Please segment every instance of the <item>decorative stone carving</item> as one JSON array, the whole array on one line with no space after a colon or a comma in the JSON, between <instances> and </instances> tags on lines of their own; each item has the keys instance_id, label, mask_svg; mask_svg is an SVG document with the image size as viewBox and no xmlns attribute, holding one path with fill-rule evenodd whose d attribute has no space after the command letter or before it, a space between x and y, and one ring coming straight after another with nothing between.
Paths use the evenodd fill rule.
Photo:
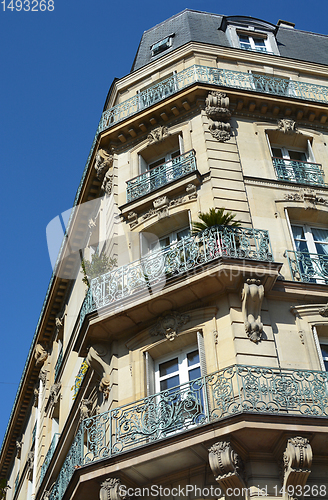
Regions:
<instances>
[{"instance_id":1,"label":"decorative stone carving","mask_svg":"<svg viewBox=\"0 0 328 500\"><path fill-rule=\"evenodd\" d=\"M47 375L47 371L43 368L45 367L42 367L39 373L39 378L42 382L43 385L47 384L46 383Z\"/></svg>"},{"instance_id":2,"label":"decorative stone carving","mask_svg":"<svg viewBox=\"0 0 328 500\"><path fill-rule=\"evenodd\" d=\"M51 407L55 406L58 402L60 395L61 383L60 382L53 384L50 389L48 405Z\"/></svg>"},{"instance_id":3,"label":"decorative stone carving","mask_svg":"<svg viewBox=\"0 0 328 500\"><path fill-rule=\"evenodd\" d=\"M151 144L152 144L160 142L170 135L168 129L168 127L164 126L160 126L150 131L147 138L150 145Z\"/></svg>"},{"instance_id":4,"label":"decorative stone carving","mask_svg":"<svg viewBox=\"0 0 328 500\"><path fill-rule=\"evenodd\" d=\"M33 404L35 408L36 406L37 408L38 404L39 391L37 387L34 387L34 402Z\"/></svg>"},{"instance_id":5,"label":"decorative stone carving","mask_svg":"<svg viewBox=\"0 0 328 500\"><path fill-rule=\"evenodd\" d=\"M296 437L288 439L286 449L283 455L284 475L283 485L285 492L290 484L295 488L299 485L303 490L311 471L312 459L312 449L307 438L300 437Z\"/></svg>"},{"instance_id":6,"label":"decorative stone carving","mask_svg":"<svg viewBox=\"0 0 328 500\"><path fill-rule=\"evenodd\" d=\"M92 401L86 399L82 399L80 403L80 419L81 421L85 419L85 418L89 418L90 414L90 410L89 406L91 405Z\"/></svg>"},{"instance_id":7,"label":"decorative stone carving","mask_svg":"<svg viewBox=\"0 0 328 500\"><path fill-rule=\"evenodd\" d=\"M96 223L95 219L91 218L90 218L88 222L88 226L90 230L91 230L96 227Z\"/></svg>"},{"instance_id":8,"label":"decorative stone carving","mask_svg":"<svg viewBox=\"0 0 328 500\"><path fill-rule=\"evenodd\" d=\"M186 188L186 192L189 198L189 200L196 199L197 197L197 189L195 185L191 183L189 183Z\"/></svg>"},{"instance_id":9,"label":"decorative stone carving","mask_svg":"<svg viewBox=\"0 0 328 500\"><path fill-rule=\"evenodd\" d=\"M96 171L97 178L101 181L104 177L109 168L111 168L113 164L113 156L109 150L105 149L99 149L96 156L95 165L94 167Z\"/></svg>"},{"instance_id":10,"label":"decorative stone carving","mask_svg":"<svg viewBox=\"0 0 328 500\"><path fill-rule=\"evenodd\" d=\"M159 220L160 219L170 216L169 215L169 210L168 208L169 204L169 200L167 196L162 196L157 198L153 201L153 205L157 212Z\"/></svg>"},{"instance_id":11,"label":"decorative stone carving","mask_svg":"<svg viewBox=\"0 0 328 500\"><path fill-rule=\"evenodd\" d=\"M237 489L241 491L246 487L243 478L243 465L242 461L236 452L232 448L230 442L220 441L212 446L209 450L209 463L216 480L225 493L228 488Z\"/></svg>"},{"instance_id":12,"label":"decorative stone carving","mask_svg":"<svg viewBox=\"0 0 328 500\"><path fill-rule=\"evenodd\" d=\"M261 340L263 332L263 325L261 321L261 307L264 296L264 288L260 281L255 279L247 279L242 290L242 313L243 315L246 333L250 340L256 343Z\"/></svg>"},{"instance_id":13,"label":"decorative stone carving","mask_svg":"<svg viewBox=\"0 0 328 500\"><path fill-rule=\"evenodd\" d=\"M89 366L94 369L97 374L102 377L100 383L99 387L99 391L104 394L105 399L108 399L110 390L110 351L105 345L101 344L95 344L89 348L87 357L86 361Z\"/></svg>"},{"instance_id":14,"label":"decorative stone carving","mask_svg":"<svg viewBox=\"0 0 328 500\"><path fill-rule=\"evenodd\" d=\"M155 209L151 209L149 210L145 213L143 214L141 218L142 220L146 220L154 215L156 215L157 211Z\"/></svg>"},{"instance_id":15,"label":"decorative stone carving","mask_svg":"<svg viewBox=\"0 0 328 500\"><path fill-rule=\"evenodd\" d=\"M292 133L297 131L297 128L295 120L284 118L283 119L279 119L277 123L278 125L278 130L280 130L284 132L285 133Z\"/></svg>"},{"instance_id":16,"label":"decorative stone carving","mask_svg":"<svg viewBox=\"0 0 328 500\"><path fill-rule=\"evenodd\" d=\"M169 203L169 207L173 207L181 204L185 202L186 200L187 199L183 196L180 196L176 198L171 199Z\"/></svg>"},{"instance_id":17,"label":"decorative stone carving","mask_svg":"<svg viewBox=\"0 0 328 500\"><path fill-rule=\"evenodd\" d=\"M101 487L99 495L100 500L122 500L126 498L126 497L121 494L121 484L120 479L116 478L107 478L102 484L101 482Z\"/></svg>"},{"instance_id":18,"label":"decorative stone carving","mask_svg":"<svg viewBox=\"0 0 328 500\"><path fill-rule=\"evenodd\" d=\"M177 337L179 328L190 320L190 316L182 314L176 311L171 311L159 317L157 322L150 330L150 334L153 336L161 335L165 336L168 340L173 341Z\"/></svg>"},{"instance_id":19,"label":"decorative stone carving","mask_svg":"<svg viewBox=\"0 0 328 500\"><path fill-rule=\"evenodd\" d=\"M21 440L17 440L16 443L16 456L19 460L21 457L21 452L23 441Z\"/></svg>"},{"instance_id":20,"label":"decorative stone carving","mask_svg":"<svg viewBox=\"0 0 328 500\"><path fill-rule=\"evenodd\" d=\"M209 119L209 130L213 136L220 142L224 142L230 139L231 135L231 126L228 122L231 116L231 111L227 108L229 108L229 98L226 94L216 91L210 91L205 101L206 106L204 111Z\"/></svg>"},{"instance_id":21,"label":"decorative stone carving","mask_svg":"<svg viewBox=\"0 0 328 500\"><path fill-rule=\"evenodd\" d=\"M43 365L46 360L48 356L48 352L47 351L41 344L37 344L35 347L35 354L34 354L37 366L42 365Z\"/></svg>"},{"instance_id":22,"label":"decorative stone carving","mask_svg":"<svg viewBox=\"0 0 328 500\"><path fill-rule=\"evenodd\" d=\"M27 456L27 471L28 479L31 480L32 480L33 473L34 459L34 451L30 451Z\"/></svg>"},{"instance_id":23,"label":"decorative stone carving","mask_svg":"<svg viewBox=\"0 0 328 500\"><path fill-rule=\"evenodd\" d=\"M107 195L110 195L112 191L113 183L113 175L111 172L107 172L104 178L101 188Z\"/></svg>"},{"instance_id":24,"label":"decorative stone carving","mask_svg":"<svg viewBox=\"0 0 328 500\"><path fill-rule=\"evenodd\" d=\"M328 199L322 197L317 194L313 189L308 188L300 189L298 193L290 193L286 194L284 198L289 201L304 202L304 209L316 209L316 205L321 205L328 206Z\"/></svg>"},{"instance_id":25,"label":"decorative stone carving","mask_svg":"<svg viewBox=\"0 0 328 500\"><path fill-rule=\"evenodd\" d=\"M136 212L131 211L131 212L128 213L127 218L129 224L131 229L137 225L138 223L138 216Z\"/></svg>"},{"instance_id":26,"label":"decorative stone carving","mask_svg":"<svg viewBox=\"0 0 328 500\"><path fill-rule=\"evenodd\" d=\"M323 317L328 317L328 302L324 307L320 308L318 312L319 312L319 314Z\"/></svg>"}]
</instances>

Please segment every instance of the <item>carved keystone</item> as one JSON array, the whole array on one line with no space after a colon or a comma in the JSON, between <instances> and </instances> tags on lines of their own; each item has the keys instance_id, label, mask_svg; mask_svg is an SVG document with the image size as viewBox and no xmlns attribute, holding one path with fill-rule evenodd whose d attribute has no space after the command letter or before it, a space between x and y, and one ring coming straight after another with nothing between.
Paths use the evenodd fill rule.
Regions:
<instances>
[{"instance_id":1,"label":"carved keystone","mask_svg":"<svg viewBox=\"0 0 328 500\"><path fill-rule=\"evenodd\" d=\"M99 387L99 391L104 394L105 399L108 399L110 390L110 350L105 345L101 344L95 344L89 348L88 354L86 360L87 364L101 377L101 381Z\"/></svg>"},{"instance_id":2,"label":"carved keystone","mask_svg":"<svg viewBox=\"0 0 328 500\"><path fill-rule=\"evenodd\" d=\"M305 484L306 486L307 479L311 471L312 459L312 449L307 438L298 437L288 439L286 449L283 455L284 475L283 485L284 491L287 491L288 486L291 485L295 488L300 485L303 491Z\"/></svg>"},{"instance_id":3,"label":"carved keystone","mask_svg":"<svg viewBox=\"0 0 328 500\"><path fill-rule=\"evenodd\" d=\"M225 493L229 487L240 491L240 496L242 496L243 490L246 491L246 486L242 477L243 464L239 456L232 448L230 442L220 441L212 446L209 450L209 463L216 480Z\"/></svg>"},{"instance_id":4,"label":"carved keystone","mask_svg":"<svg viewBox=\"0 0 328 500\"><path fill-rule=\"evenodd\" d=\"M124 500L127 496L123 495L123 491L125 490L124 486L120 484L120 479L116 478L107 478L102 484L101 482L101 487L99 495L100 500Z\"/></svg>"},{"instance_id":5,"label":"carved keystone","mask_svg":"<svg viewBox=\"0 0 328 500\"><path fill-rule=\"evenodd\" d=\"M241 301L242 299L242 310L246 332L251 341L256 343L261 340L263 332L263 325L261 321L261 307L264 296L264 288L260 281L255 279L247 279L243 286Z\"/></svg>"},{"instance_id":6,"label":"carved keystone","mask_svg":"<svg viewBox=\"0 0 328 500\"><path fill-rule=\"evenodd\" d=\"M150 330L150 334L154 336L161 335L165 336L168 340L173 341L177 337L179 328L190 320L190 316L182 314L176 311L172 311L160 316L157 322Z\"/></svg>"}]
</instances>

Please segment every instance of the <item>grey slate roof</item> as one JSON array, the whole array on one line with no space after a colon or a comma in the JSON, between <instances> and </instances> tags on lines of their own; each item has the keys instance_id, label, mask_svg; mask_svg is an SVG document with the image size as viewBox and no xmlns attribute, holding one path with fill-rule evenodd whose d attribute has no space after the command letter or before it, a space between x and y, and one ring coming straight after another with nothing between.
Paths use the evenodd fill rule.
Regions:
<instances>
[{"instance_id":1,"label":"grey slate roof","mask_svg":"<svg viewBox=\"0 0 328 500\"><path fill-rule=\"evenodd\" d=\"M134 71L180 47L191 41L204 43L227 47L231 46L225 32L225 28L230 19L237 18L237 16L228 17L220 15L186 9L165 21L144 32L131 70ZM276 38L281 56L294 59L324 64L328 65L328 36L298 30L290 28L276 27ZM152 57L151 46L161 40L174 33L172 46L164 52Z\"/></svg>"}]
</instances>

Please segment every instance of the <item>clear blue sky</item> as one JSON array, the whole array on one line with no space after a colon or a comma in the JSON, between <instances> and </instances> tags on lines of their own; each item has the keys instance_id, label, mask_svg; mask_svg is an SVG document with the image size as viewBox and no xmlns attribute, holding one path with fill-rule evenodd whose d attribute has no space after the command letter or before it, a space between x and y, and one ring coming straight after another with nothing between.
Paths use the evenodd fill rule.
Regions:
<instances>
[{"instance_id":1,"label":"clear blue sky","mask_svg":"<svg viewBox=\"0 0 328 500\"><path fill-rule=\"evenodd\" d=\"M51 12L4 11L0 2L1 75L0 84L0 116L1 122L0 149L2 242L1 247L2 303L1 326L2 351L0 369L1 406L0 423L0 443L3 436L52 271L46 245L46 226L56 216L71 207L91 145L109 87L115 77L121 77L129 72L143 31L187 8L227 15L248 15L274 23L281 19L294 22L298 29L327 34L328 0L288 2L284 0L267 1L251 0L226 3L209 0L169 0L158 2L146 0L139 2L128 0L124 2L104 0L54 0L55 10Z\"/></svg>"}]
</instances>

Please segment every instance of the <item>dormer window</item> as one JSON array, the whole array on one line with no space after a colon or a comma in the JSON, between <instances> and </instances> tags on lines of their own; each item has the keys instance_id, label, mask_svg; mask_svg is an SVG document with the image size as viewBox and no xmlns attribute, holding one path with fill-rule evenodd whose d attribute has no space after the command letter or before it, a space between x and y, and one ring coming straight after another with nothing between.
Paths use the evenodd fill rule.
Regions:
<instances>
[{"instance_id":1,"label":"dormer window","mask_svg":"<svg viewBox=\"0 0 328 500\"><path fill-rule=\"evenodd\" d=\"M239 33L241 34L238 34L240 47L241 49L260 52L269 53L271 52L269 47L268 40L265 38L257 35L253 35L243 34Z\"/></svg>"},{"instance_id":2,"label":"dormer window","mask_svg":"<svg viewBox=\"0 0 328 500\"><path fill-rule=\"evenodd\" d=\"M174 35L173 33L165 38L157 42L151 46L152 56L158 55L160 53L168 49L172 44L172 39Z\"/></svg>"}]
</instances>

